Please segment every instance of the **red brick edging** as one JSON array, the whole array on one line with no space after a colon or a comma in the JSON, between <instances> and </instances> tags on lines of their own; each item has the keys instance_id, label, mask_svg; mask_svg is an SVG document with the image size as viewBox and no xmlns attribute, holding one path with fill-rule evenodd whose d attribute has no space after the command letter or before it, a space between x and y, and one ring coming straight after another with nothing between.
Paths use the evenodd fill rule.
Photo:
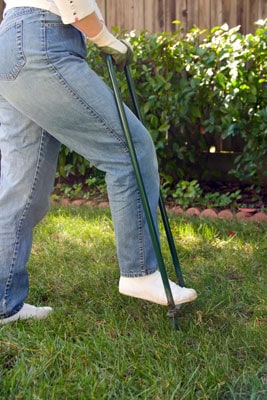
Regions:
<instances>
[{"instance_id":1,"label":"red brick edging","mask_svg":"<svg viewBox=\"0 0 267 400\"><path fill-rule=\"evenodd\" d=\"M229 210L217 211L213 209L206 209L202 210L196 207L192 207L185 210L178 206L166 206L167 210L176 214L180 215L184 215L215 219L215 218L227 220L245 220L253 222L267 222L267 213L258 211L253 209L249 210L245 209L245 210L240 209L235 212ZM88 200L80 199L73 200L65 198L67 199L52 200L52 203L57 204L67 205L74 206L82 206L80 205L89 206L94 206L104 208L110 206L108 201L97 202Z\"/></svg>"},{"instance_id":2,"label":"red brick edging","mask_svg":"<svg viewBox=\"0 0 267 400\"><path fill-rule=\"evenodd\" d=\"M181 207L173 207L170 210L180 215L184 214L190 216L194 216L211 218L215 218L227 220L234 220L232 219L241 220L247 220L253 222L267 222L267 212L262 212L255 210L244 210L240 209L236 212L227 209L222 211L217 212L216 210L212 209L207 209L201 210L196 207L192 207L184 211Z\"/></svg>"}]
</instances>

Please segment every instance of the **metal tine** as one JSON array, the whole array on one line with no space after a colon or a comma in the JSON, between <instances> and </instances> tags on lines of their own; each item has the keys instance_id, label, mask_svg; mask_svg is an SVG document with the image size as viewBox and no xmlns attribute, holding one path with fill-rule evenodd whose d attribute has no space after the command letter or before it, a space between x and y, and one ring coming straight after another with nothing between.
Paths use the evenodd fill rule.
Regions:
<instances>
[{"instance_id":1,"label":"metal tine","mask_svg":"<svg viewBox=\"0 0 267 400\"><path fill-rule=\"evenodd\" d=\"M171 253L176 275L180 286L185 286L180 264L172 233L171 230L164 202L161 190L160 193L159 206L165 230L166 235ZM135 114L143 124L143 118L141 113L139 104L136 92L135 86L129 66L126 66L124 70L131 98L134 109Z\"/></svg>"},{"instance_id":2,"label":"metal tine","mask_svg":"<svg viewBox=\"0 0 267 400\"><path fill-rule=\"evenodd\" d=\"M110 55L106 55L106 62L110 79L114 93L116 103L124 132L136 178L141 197L144 210L147 220L150 234L157 260L159 269L163 282L168 304L168 316L172 318L173 325L174 329L178 329L178 325L177 316L179 308L175 306L163 258L157 233L151 213L151 212L139 166L133 142L124 108L123 101L119 86L114 69L112 58Z\"/></svg>"}]
</instances>

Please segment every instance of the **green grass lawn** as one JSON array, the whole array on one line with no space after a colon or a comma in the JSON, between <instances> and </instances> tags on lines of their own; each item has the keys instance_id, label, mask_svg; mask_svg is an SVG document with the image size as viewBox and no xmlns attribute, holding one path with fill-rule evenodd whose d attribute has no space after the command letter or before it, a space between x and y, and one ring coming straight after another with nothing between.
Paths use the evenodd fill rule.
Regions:
<instances>
[{"instance_id":1,"label":"green grass lawn","mask_svg":"<svg viewBox=\"0 0 267 400\"><path fill-rule=\"evenodd\" d=\"M109 210L94 208L75 208L53 207L52 211L36 229L32 254L29 263L31 286L28 301L35 304L51 305L55 311L44 321L20 321L0 328L0 400L65 400L69 399L94 400L109 399L128 400L135 399L164 400L267 399L267 360L266 356L267 320L266 306L267 226L248 222L236 222L188 218L171 215L170 220L186 284L197 289L199 296L196 301L182 307L178 318L180 330L175 332L168 317L167 308L119 295L118 290L119 271L117 263L114 234ZM162 231L162 244L169 273L173 279L174 273Z\"/></svg>"}]
</instances>

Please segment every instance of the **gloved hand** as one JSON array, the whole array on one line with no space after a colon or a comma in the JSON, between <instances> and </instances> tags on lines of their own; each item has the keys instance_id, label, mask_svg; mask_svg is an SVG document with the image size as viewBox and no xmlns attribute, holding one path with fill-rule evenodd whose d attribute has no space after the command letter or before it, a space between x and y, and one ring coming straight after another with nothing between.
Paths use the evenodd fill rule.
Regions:
<instances>
[{"instance_id":1,"label":"gloved hand","mask_svg":"<svg viewBox=\"0 0 267 400\"><path fill-rule=\"evenodd\" d=\"M107 27L103 23L103 27L98 35L92 38L87 38L92 42L98 46L101 51L105 54L111 55L117 67L118 71L123 71L124 67L132 63L133 59L133 51L131 45L127 42L123 40L119 40L113 35L108 31Z\"/></svg>"},{"instance_id":2,"label":"gloved hand","mask_svg":"<svg viewBox=\"0 0 267 400\"><path fill-rule=\"evenodd\" d=\"M104 54L108 54L112 56L113 59L118 71L121 72L123 71L126 65L130 65L133 61L133 50L130 44L124 40L121 40L121 42L126 48L126 52L123 53L116 49L111 47L107 46L100 47L100 49Z\"/></svg>"}]
</instances>

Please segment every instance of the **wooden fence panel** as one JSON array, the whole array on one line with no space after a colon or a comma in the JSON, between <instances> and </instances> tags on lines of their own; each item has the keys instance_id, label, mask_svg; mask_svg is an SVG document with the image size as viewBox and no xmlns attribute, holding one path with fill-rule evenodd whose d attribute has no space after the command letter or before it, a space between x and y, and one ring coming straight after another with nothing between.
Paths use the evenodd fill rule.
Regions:
<instances>
[{"instance_id":1,"label":"wooden fence panel","mask_svg":"<svg viewBox=\"0 0 267 400\"><path fill-rule=\"evenodd\" d=\"M185 28L187 30L191 27L195 25L198 25L198 1L192 0L187 0L187 22ZM178 14L177 18L178 20L180 19Z\"/></svg>"},{"instance_id":2,"label":"wooden fence panel","mask_svg":"<svg viewBox=\"0 0 267 400\"><path fill-rule=\"evenodd\" d=\"M4 1L2 0L0 0L0 20L1 22L4 8Z\"/></svg>"},{"instance_id":3,"label":"wooden fence panel","mask_svg":"<svg viewBox=\"0 0 267 400\"><path fill-rule=\"evenodd\" d=\"M215 26L219 26L223 24L223 0L214 0L212 5L210 8L210 23L209 25Z\"/></svg>"},{"instance_id":4,"label":"wooden fence panel","mask_svg":"<svg viewBox=\"0 0 267 400\"><path fill-rule=\"evenodd\" d=\"M144 2L143 3L143 9L142 7L145 17L144 22L142 27L136 27L137 30L141 30L147 25L151 27L151 31L154 32L156 28L155 25L155 20L157 20L157 13L156 4L158 4L158 1L156 0L148 0Z\"/></svg>"},{"instance_id":5,"label":"wooden fence panel","mask_svg":"<svg viewBox=\"0 0 267 400\"><path fill-rule=\"evenodd\" d=\"M180 20L184 29L188 30L194 26L198 26L202 29L207 29L224 23L228 23L230 27L241 25L241 32L245 33L254 32L255 30L254 22L259 19L267 17L267 0L140 0L136 1L130 0L99 0L98 2L103 13L106 17L108 27L117 26L122 29L135 30L139 33L142 29L146 29L151 32L157 32L169 30L175 30L175 25L171 22L175 20Z\"/></svg>"},{"instance_id":6,"label":"wooden fence panel","mask_svg":"<svg viewBox=\"0 0 267 400\"><path fill-rule=\"evenodd\" d=\"M171 18L168 18L167 21L180 20L184 28L187 29L188 14L187 5L187 0L182 0L178 1L174 1L175 5L176 5L175 10L175 15L172 15ZM179 15L179 19L178 17Z\"/></svg>"},{"instance_id":7,"label":"wooden fence panel","mask_svg":"<svg viewBox=\"0 0 267 400\"><path fill-rule=\"evenodd\" d=\"M254 32L255 28L254 23L258 19L267 17L267 0L97 0L97 1L109 28L116 26L122 29L141 31L142 29L146 29L151 32L172 31L177 27L171 22L175 20L180 20L184 29L188 30L194 26L197 26L203 29L208 29L214 26L221 25L226 22L231 27L241 25L241 32L245 33ZM4 1L0 0L0 22L2 17L2 13L4 6Z\"/></svg>"},{"instance_id":8,"label":"wooden fence panel","mask_svg":"<svg viewBox=\"0 0 267 400\"><path fill-rule=\"evenodd\" d=\"M199 21L198 26L199 28L206 29L208 25L209 27L210 25L210 21L211 17L210 12L211 11L210 4L208 1L204 0L199 0L198 3L199 3L198 18Z\"/></svg>"}]
</instances>

